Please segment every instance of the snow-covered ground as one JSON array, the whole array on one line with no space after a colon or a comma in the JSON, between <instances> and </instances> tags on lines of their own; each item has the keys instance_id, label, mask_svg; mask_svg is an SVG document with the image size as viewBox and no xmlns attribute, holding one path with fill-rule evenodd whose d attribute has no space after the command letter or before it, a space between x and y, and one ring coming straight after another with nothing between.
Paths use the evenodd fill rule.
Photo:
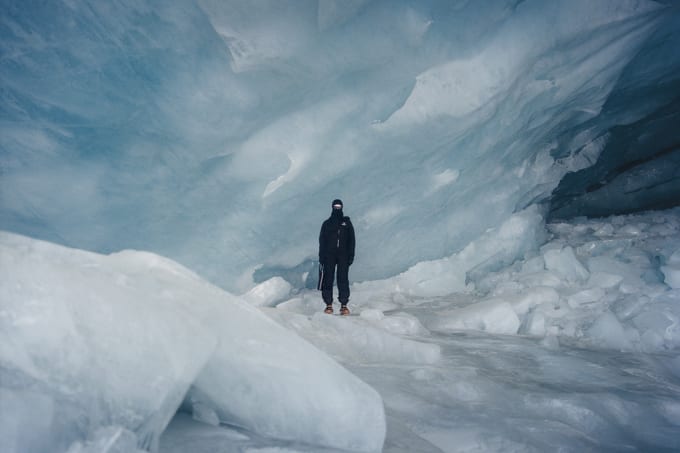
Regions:
<instances>
[{"instance_id":1,"label":"snow-covered ground","mask_svg":"<svg viewBox=\"0 0 680 453\"><path fill-rule=\"evenodd\" d=\"M680 208L669 211L548 225L544 242L507 266L497 265L512 256L513 244L536 236L536 225L516 219L443 261L421 263L391 279L353 284L350 317L324 315L317 291L297 290L278 278L265 282L242 297L230 295L173 262L153 254L129 251L102 256L6 233L1 234L3 273L0 288L0 397L0 436L3 452L67 451L71 453L132 451L139 447L164 452L300 452L377 451L393 452L526 451L677 451L680 447L680 288ZM500 252L469 264L463 290L444 295L446 275L458 280L462 261L473 249L481 259L493 248Z\"/></svg>"},{"instance_id":2,"label":"snow-covered ground","mask_svg":"<svg viewBox=\"0 0 680 453\"><path fill-rule=\"evenodd\" d=\"M382 282L382 292L373 285L354 285L352 299L353 316L346 318L322 314L320 297L312 290L283 298L284 285L262 284L259 297L277 308L263 308L264 312L330 354L381 394L388 419L384 452L539 451L677 451L680 447L680 296L677 286L680 241L680 210L549 225L550 240L535 253L503 269L480 276L473 291L437 297L414 297L395 290L397 278ZM171 453L191 450L219 452L262 451L321 451L314 447L266 439L227 427L208 427L181 413L175 418L162 438L161 452ZM319 420L319 426L334 425L334 420Z\"/></svg>"}]
</instances>

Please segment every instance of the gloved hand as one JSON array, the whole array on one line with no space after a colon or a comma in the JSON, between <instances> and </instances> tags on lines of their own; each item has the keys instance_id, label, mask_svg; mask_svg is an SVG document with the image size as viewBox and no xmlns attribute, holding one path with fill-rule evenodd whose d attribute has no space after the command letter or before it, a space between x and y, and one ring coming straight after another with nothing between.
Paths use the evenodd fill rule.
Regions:
<instances>
[{"instance_id":1,"label":"gloved hand","mask_svg":"<svg viewBox=\"0 0 680 453\"><path fill-rule=\"evenodd\" d=\"M354 260L354 256L350 256L349 259L348 264L351 266L352 265Z\"/></svg>"}]
</instances>

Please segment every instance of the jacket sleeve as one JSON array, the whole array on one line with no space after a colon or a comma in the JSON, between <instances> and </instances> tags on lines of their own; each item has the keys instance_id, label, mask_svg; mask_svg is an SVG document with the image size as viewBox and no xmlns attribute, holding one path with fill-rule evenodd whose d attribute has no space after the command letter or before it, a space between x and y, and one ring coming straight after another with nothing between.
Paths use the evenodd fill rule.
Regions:
<instances>
[{"instance_id":1,"label":"jacket sleeve","mask_svg":"<svg viewBox=\"0 0 680 453\"><path fill-rule=\"evenodd\" d=\"M325 248L326 242L324 238L325 236L324 232L326 223L324 222L321 227L320 233L319 236L319 251L318 253L319 261L322 262L326 252Z\"/></svg>"},{"instance_id":2,"label":"jacket sleeve","mask_svg":"<svg viewBox=\"0 0 680 453\"><path fill-rule=\"evenodd\" d=\"M352 224L348 218L349 229L348 234L349 232L348 239L348 256L350 265L353 263L355 254L355 245L356 245L354 228Z\"/></svg>"}]
</instances>

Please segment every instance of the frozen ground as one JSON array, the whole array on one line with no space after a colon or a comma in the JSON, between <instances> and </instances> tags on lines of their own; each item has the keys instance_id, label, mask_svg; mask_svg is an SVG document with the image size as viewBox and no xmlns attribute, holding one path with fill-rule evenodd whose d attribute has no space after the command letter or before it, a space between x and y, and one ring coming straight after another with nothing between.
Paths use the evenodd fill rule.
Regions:
<instances>
[{"instance_id":1,"label":"frozen ground","mask_svg":"<svg viewBox=\"0 0 680 453\"><path fill-rule=\"evenodd\" d=\"M442 358L437 364L422 365L381 361L346 364L349 369L379 391L385 402L387 418L387 436L383 452L428 452L589 451L675 451L679 448L680 412L680 360L672 353L638 354L584 349L570 345L552 346L534 338L466 332L444 335L436 334L420 339L441 346ZM260 451L283 452L293 451L308 452L333 451L265 439L224 427L215 427L192 421L189 414L178 414L162 438L160 452L237 452ZM333 420L318 422L333 425Z\"/></svg>"},{"instance_id":2,"label":"frozen ground","mask_svg":"<svg viewBox=\"0 0 680 453\"><path fill-rule=\"evenodd\" d=\"M352 298L355 317L344 318L321 314L318 294L312 290L271 302L282 287L269 283L270 292L259 296L277 307L262 310L324 350L382 394L388 420L384 452L633 451L677 451L680 447L680 325L680 293L663 282L673 278L674 253L679 246L680 210L548 226L552 238L534 255L480 279L474 291L435 297L416 297L393 291L395 279L382 282L383 292L377 293L374 285L355 285ZM324 451L314 447L268 439L229 427L205 425L192 420L188 413L178 413L161 439L161 451L259 452ZM555 250L573 250L557 262L552 260ZM319 420L320 425L333 425L334 420Z\"/></svg>"},{"instance_id":3,"label":"frozen ground","mask_svg":"<svg viewBox=\"0 0 680 453\"><path fill-rule=\"evenodd\" d=\"M134 452L139 448L163 452L384 452L631 451L678 451L680 447L680 294L680 209L544 226L536 208L518 213L498 229L490 230L453 256L418 264L394 278L353 284L352 317L325 315L317 291L298 290L277 276L239 297L217 288L175 262L147 252L126 251L104 256L7 233L0 233L0 451L16 453L49 452L88 453Z\"/></svg>"}]
</instances>

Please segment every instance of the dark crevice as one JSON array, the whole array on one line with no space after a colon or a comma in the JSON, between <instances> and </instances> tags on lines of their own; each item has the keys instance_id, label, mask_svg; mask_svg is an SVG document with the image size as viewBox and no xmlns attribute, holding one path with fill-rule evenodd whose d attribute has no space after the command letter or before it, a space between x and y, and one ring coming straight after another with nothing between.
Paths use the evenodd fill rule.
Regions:
<instances>
[{"instance_id":1,"label":"dark crevice","mask_svg":"<svg viewBox=\"0 0 680 453\"><path fill-rule=\"evenodd\" d=\"M605 179L587 186L585 190L586 193L593 192L601 188L623 173L630 171L639 166L663 157L677 151L680 151L680 143L675 143L672 145L662 149L652 155L626 162L610 171L605 178Z\"/></svg>"}]
</instances>

